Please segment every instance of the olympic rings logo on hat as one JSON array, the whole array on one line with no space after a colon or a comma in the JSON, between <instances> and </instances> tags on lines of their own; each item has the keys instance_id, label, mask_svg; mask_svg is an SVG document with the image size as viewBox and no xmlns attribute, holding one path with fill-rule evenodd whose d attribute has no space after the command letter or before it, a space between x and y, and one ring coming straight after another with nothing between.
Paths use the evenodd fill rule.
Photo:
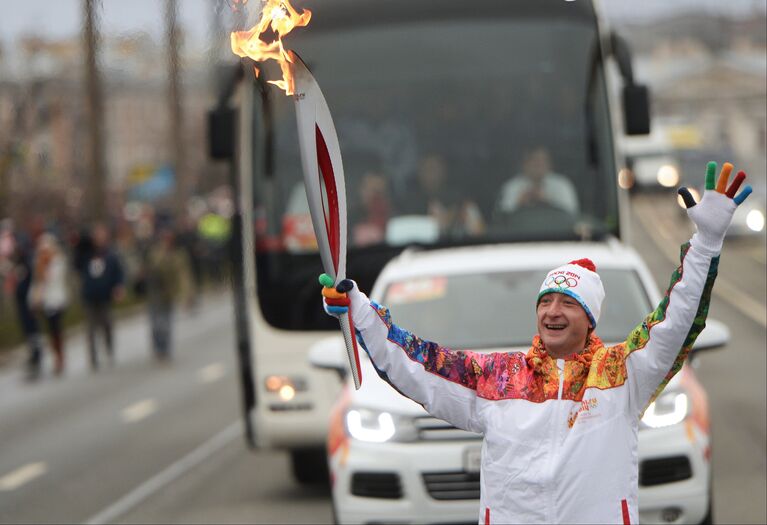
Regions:
<instances>
[{"instance_id":1,"label":"olympic rings logo on hat","mask_svg":"<svg viewBox=\"0 0 767 525\"><path fill-rule=\"evenodd\" d=\"M568 289L577 286L578 282L576 279L562 275L555 275L548 278L545 284L545 288L559 288Z\"/></svg>"}]
</instances>

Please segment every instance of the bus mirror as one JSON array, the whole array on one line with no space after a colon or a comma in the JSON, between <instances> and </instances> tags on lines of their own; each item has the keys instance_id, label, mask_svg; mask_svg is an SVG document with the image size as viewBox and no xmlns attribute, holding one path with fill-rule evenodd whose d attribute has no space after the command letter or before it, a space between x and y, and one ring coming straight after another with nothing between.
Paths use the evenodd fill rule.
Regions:
<instances>
[{"instance_id":1,"label":"bus mirror","mask_svg":"<svg viewBox=\"0 0 767 525\"><path fill-rule=\"evenodd\" d=\"M236 118L234 109L226 107L218 107L208 112L208 146L210 158L214 160L234 160L235 128Z\"/></svg>"},{"instance_id":2,"label":"bus mirror","mask_svg":"<svg viewBox=\"0 0 767 525\"><path fill-rule=\"evenodd\" d=\"M623 87L624 126L626 135L645 135L650 133L650 123L649 90L646 85L636 84L628 84Z\"/></svg>"},{"instance_id":3,"label":"bus mirror","mask_svg":"<svg viewBox=\"0 0 767 525\"><path fill-rule=\"evenodd\" d=\"M308 356L309 361L311 365L317 368L336 371L342 380L346 377L348 369L348 360L346 356L346 351L343 338L339 337L330 337L321 340L311 346Z\"/></svg>"}]
</instances>

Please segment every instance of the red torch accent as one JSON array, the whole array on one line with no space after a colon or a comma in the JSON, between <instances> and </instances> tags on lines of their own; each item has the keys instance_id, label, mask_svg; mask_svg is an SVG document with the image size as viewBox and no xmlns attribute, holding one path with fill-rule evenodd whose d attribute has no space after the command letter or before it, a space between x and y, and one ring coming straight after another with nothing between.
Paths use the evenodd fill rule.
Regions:
<instances>
[{"instance_id":1,"label":"red torch accent","mask_svg":"<svg viewBox=\"0 0 767 525\"><path fill-rule=\"evenodd\" d=\"M626 525L630 525L630 518L627 500L622 498L621 502L622 510L623 524Z\"/></svg>"},{"instance_id":2,"label":"red torch accent","mask_svg":"<svg viewBox=\"0 0 767 525\"><path fill-rule=\"evenodd\" d=\"M334 268L337 274L339 266L339 246L340 234L338 202L337 191L334 173L330 156L325 140L319 127L315 125L316 133L316 146L318 163L327 195L329 211L325 209L323 200L323 214L325 217L325 225L331 250Z\"/></svg>"}]
</instances>

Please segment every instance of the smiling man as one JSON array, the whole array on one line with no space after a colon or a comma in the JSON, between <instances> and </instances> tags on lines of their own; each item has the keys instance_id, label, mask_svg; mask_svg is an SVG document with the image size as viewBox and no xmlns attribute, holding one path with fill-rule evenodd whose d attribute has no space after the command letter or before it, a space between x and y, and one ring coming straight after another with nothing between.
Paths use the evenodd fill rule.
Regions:
<instances>
[{"instance_id":1,"label":"smiling man","mask_svg":"<svg viewBox=\"0 0 767 525\"><path fill-rule=\"evenodd\" d=\"M537 325L538 333L549 355L555 358L563 358L573 353L573 349L584 348L595 327L601 311L601 304L605 295L604 289L593 262L588 259L580 259L551 271L545 278L538 296L537 313Z\"/></svg>"},{"instance_id":2,"label":"smiling man","mask_svg":"<svg viewBox=\"0 0 767 525\"><path fill-rule=\"evenodd\" d=\"M716 185L716 163L708 163L705 194L698 204L683 187L680 192L698 232L681 249L681 262L661 303L618 345L606 347L596 334L605 293L596 266L587 259L572 261L547 273L535 302L538 330L528 351L484 353L449 349L422 339L393 324L388 309L369 300L351 281L343 281L337 289L324 288L325 308L332 315L351 312L359 338L381 376L404 395L421 404L429 413L462 429L483 434L480 487L480 523L638 523L638 428L643 412L682 366L698 334L703 330L724 237L736 208L751 192L749 186L735 196L746 175L741 171L727 188L732 165L725 164ZM466 299L481 308L481 298L470 297Z\"/></svg>"}]
</instances>

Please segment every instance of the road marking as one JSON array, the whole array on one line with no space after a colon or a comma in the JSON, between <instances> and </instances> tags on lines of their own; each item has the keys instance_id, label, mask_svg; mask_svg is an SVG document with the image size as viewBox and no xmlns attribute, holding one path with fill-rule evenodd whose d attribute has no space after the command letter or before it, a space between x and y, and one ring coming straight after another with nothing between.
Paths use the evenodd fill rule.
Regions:
<instances>
[{"instance_id":1,"label":"road marking","mask_svg":"<svg viewBox=\"0 0 767 525\"><path fill-rule=\"evenodd\" d=\"M85 522L86 525L98 525L116 522L118 518L133 509L145 500L189 471L210 457L218 451L230 443L242 433L242 425L240 421L236 421L217 434L193 451L143 483L115 502L96 514Z\"/></svg>"},{"instance_id":2,"label":"road marking","mask_svg":"<svg viewBox=\"0 0 767 525\"><path fill-rule=\"evenodd\" d=\"M216 381L220 379L224 376L225 372L225 368L223 363L214 363L204 367L198 371L198 376L199 380L203 383L210 383Z\"/></svg>"},{"instance_id":3,"label":"road marking","mask_svg":"<svg viewBox=\"0 0 767 525\"><path fill-rule=\"evenodd\" d=\"M722 276L718 276L712 292L742 313L762 326L767 328L767 307L740 290ZM639 219L648 235L659 250L664 255L676 265L679 264L678 248L673 248L666 244L658 242L651 233L658 230L658 221L654 213L637 213L636 215Z\"/></svg>"},{"instance_id":4,"label":"road marking","mask_svg":"<svg viewBox=\"0 0 767 525\"><path fill-rule=\"evenodd\" d=\"M14 490L40 476L47 472L47 465L43 462L35 462L23 466L7 474L0 479L0 491L10 491Z\"/></svg>"},{"instance_id":5,"label":"road marking","mask_svg":"<svg viewBox=\"0 0 767 525\"><path fill-rule=\"evenodd\" d=\"M145 399L127 407L121 411L121 418L124 423L135 423L147 417L157 411L158 406L156 401L153 399Z\"/></svg>"}]
</instances>

